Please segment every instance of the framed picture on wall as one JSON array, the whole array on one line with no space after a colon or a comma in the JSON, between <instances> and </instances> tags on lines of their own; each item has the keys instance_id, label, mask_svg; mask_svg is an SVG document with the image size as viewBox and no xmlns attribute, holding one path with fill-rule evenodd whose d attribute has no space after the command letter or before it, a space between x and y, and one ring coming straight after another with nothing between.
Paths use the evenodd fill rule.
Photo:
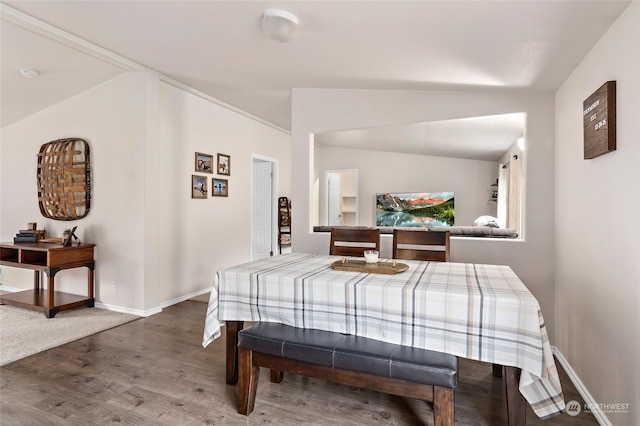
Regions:
<instances>
[{"instance_id":1,"label":"framed picture on wall","mask_svg":"<svg viewBox=\"0 0 640 426\"><path fill-rule=\"evenodd\" d=\"M195 152L195 172L213 173L213 155L203 154L205 153Z\"/></svg>"},{"instance_id":2,"label":"framed picture on wall","mask_svg":"<svg viewBox=\"0 0 640 426\"><path fill-rule=\"evenodd\" d=\"M218 174L230 176L230 156L225 154L222 154L218 153L217 156L217 168Z\"/></svg>"},{"instance_id":3,"label":"framed picture on wall","mask_svg":"<svg viewBox=\"0 0 640 426\"><path fill-rule=\"evenodd\" d=\"M227 197L228 197L228 180L226 179L212 178L212 196Z\"/></svg>"},{"instance_id":4,"label":"framed picture on wall","mask_svg":"<svg viewBox=\"0 0 640 426\"><path fill-rule=\"evenodd\" d=\"M192 175L191 193L193 199L206 199L208 196L208 187L207 182L208 178L204 176Z\"/></svg>"}]
</instances>

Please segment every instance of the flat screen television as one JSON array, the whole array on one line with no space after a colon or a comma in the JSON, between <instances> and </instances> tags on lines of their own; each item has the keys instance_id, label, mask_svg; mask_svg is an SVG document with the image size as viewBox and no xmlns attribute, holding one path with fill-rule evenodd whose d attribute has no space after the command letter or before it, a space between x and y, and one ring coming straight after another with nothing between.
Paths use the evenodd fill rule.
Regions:
<instances>
[{"instance_id":1,"label":"flat screen television","mask_svg":"<svg viewBox=\"0 0 640 426\"><path fill-rule=\"evenodd\" d=\"M429 193L376 193L376 226L410 227L453 226L455 222L454 192L433 192Z\"/></svg>"}]
</instances>

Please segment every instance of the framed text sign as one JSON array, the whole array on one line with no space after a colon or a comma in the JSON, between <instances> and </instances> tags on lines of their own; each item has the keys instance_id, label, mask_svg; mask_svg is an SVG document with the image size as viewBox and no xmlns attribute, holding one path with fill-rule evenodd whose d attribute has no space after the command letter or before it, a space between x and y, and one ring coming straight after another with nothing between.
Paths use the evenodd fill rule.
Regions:
<instances>
[{"instance_id":1,"label":"framed text sign","mask_svg":"<svg viewBox=\"0 0 640 426\"><path fill-rule=\"evenodd\" d=\"M584 151L584 159L591 159L607 153L616 150L616 81L608 81L584 101L583 106Z\"/></svg>"}]
</instances>

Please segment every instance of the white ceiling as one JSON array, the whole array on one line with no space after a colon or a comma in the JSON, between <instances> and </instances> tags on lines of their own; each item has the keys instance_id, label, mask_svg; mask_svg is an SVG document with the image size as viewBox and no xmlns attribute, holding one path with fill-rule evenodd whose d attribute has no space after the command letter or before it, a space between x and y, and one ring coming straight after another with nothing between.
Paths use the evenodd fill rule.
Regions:
<instances>
[{"instance_id":1,"label":"white ceiling","mask_svg":"<svg viewBox=\"0 0 640 426\"><path fill-rule=\"evenodd\" d=\"M523 135L526 117L524 113L508 114L402 125L315 134L314 140L318 145L382 151L388 151L444 157L452 157L491 161L498 161L507 150Z\"/></svg>"},{"instance_id":2,"label":"white ceiling","mask_svg":"<svg viewBox=\"0 0 640 426\"><path fill-rule=\"evenodd\" d=\"M512 88L548 91L556 90L627 6L630 1L533 1L523 0L499 1L122 1L24 1L2 0L1 56L2 128L140 64L286 130L291 126L291 88L391 89L396 90ZM295 13L301 22L298 38L288 43L280 43L264 36L259 25L263 11L277 7ZM19 67L36 67L42 75L29 81L19 75ZM134 62L110 60L108 51ZM99 54L82 40L105 49Z\"/></svg>"},{"instance_id":3,"label":"white ceiling","mask_svg":"<svg viewBox=\"0 0 640 426\"><path fill-rule=\"evenodd\" d=\"M1 99L2 127L12 123L97 85L126 71L58 41L3 20L0 28L1 52ZM41 73L38 78L27 79L21 76L20 69L26 67L33 67Z\"/></svg>"}]
</instances>

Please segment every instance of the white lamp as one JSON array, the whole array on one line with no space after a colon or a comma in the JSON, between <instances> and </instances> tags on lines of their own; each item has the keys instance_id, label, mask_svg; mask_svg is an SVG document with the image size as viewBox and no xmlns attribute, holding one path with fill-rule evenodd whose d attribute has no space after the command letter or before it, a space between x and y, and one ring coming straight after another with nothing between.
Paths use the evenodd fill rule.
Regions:
<instances>
[{"instance_id":1,"label":"white lamp","mask_svg":"<svg viewBox=\"0 0 640 426\"><path fill-rule=\"evenodd\" d=\"M262 28L266 34L275 39L282 42L287 42L292 40L297 34L299 26L299 21L296 16L284 10L272 9L265 12L262 19Z\"/></svg>"}]
</instances>

